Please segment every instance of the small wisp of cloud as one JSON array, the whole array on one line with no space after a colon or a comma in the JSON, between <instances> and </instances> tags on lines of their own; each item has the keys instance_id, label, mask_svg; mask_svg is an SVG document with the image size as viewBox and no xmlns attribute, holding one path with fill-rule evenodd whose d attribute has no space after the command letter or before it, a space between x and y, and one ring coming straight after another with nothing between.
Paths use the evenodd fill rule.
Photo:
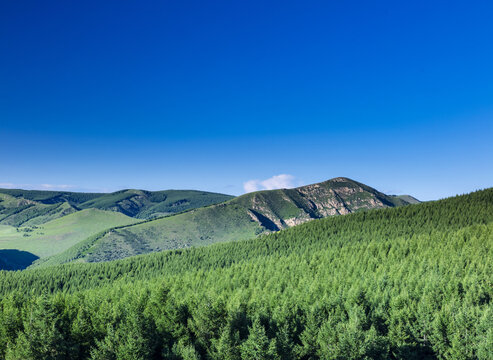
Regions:
<instances>
[{"instance_id":1,"label":"small wisp of cloud","mask_svg":"<svg viewBox=\"0 0 493 360\"><path fill-rule=\"evenodd\" d=\"M287 174L279 174L267 179L262 180L254 179L247 181L243 184L244 189L246 193L251 192L262 190L269 190L285 188L291 188L302 185L300 181L297 181L293 175Z\"/></svg>"}]
</instances>

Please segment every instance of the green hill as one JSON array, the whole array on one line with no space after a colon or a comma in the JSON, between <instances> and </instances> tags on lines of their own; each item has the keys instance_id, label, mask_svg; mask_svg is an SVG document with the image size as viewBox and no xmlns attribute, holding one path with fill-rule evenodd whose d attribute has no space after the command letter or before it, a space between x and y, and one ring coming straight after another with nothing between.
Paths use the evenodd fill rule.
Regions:
<instances>
[{"instance_id":1,"label":"green hill","mask_svg":"<svg viewBox=\"0 0 493 360\"><path fill-rule=\"evenodd\" d=\"M135 223L142 219L153 218L181 212L191 209L229 200L232 196L208 192L183 190L171 190L154 192L138 190L125 190L108 194L8 189L0 189L0 249L4 249L4 258L0 253L0 269L16 269L30 263L27 259L45 258L62 252L84 240L90 239L104 230ZM6 249L24 251L33 255L24 257L14 251L7 254Z\"/></svg>"},{"instance_id":2,"label":"green hill","mask_svg":"<svg viewBox=\"0 0 493 360\"><path fill-rule=\"evenodd\" d=\"M421 202L417 199L409 195L393 195L391 196L397 199L403 200L405 202L409 204L416 204Z\"/></svg>"},{"instance_id":3,"label":"green hill","mask_svg":"<svg viewBox=\"0 0 493 360\"><path fill-rule=\"evenodd\" d=\"M0 224L16 226L27 225L37 225L82 209L94 208L119 212L132 217L146 219L163 216L217 203L232 199L233 196L215 193L191 190L167 190L163 191L123 190L111 193L89 193L11 189L0 189Z\"/></svg>"},{"instance_id":4,"label":"green hill","mask_svg":"<svg viewBox=\"0 0 493 360\"><path fill-rule=\"evenodd\" d=\"M312 220L334 215L347 214L364 210L391 207L408 204L404 199L388 196L368 186L346 178L337 178L324 182L292 189L273 190L250 193L223 203L193 210L180 214L105 232L79 244L54 258L46 259L46 264L64 263L75 260L92 262L112 260L149 252L204 245L220 242L249 239L261 234L280 230Z\"/></svg>"},{"instance_id":5,"label":"green hill","mask_svg":"<svg viewBox=\"0 0 493 360\"><path fill-rule=\"evenodd\" d=\"M21 197L15 197L8 194L0 193L0 224L15 226L21 226L38 225L49 221L72 213L78 211L70 203L66 202L51 204L46 204Z\"/></svg>"},{"instance_id":6,"label":"green hill","mask_svg":"<svg viewBox=\"0 0 493 360\"><path fill-rule=\"evenodd\" d=\"M13 272L0 272L0 358L51 358L55 353L61 358L83 359L126 358L139 354L140 358L179 359L490 359L493 352L493 188L467 195L431 202L389 209L372 210L317 220L251 240L149 254L105 263L73 264Z\"/></svg>"},{"instance_id":7,"label":"green hill","mask_svg":"<svg viewBox=\"0 0 493 360\"><path fill-rule=\"evenodd\" d=\"M104 195L104 193L95 193L75 192L59 191L37 190L9 189L0 189L0 193L9 195L18 199L23 199L38 202L44 204L53 204L67 202L72 205L76 205Z\"/></svg>"},{"instance_id":8,"label":"green hill","mask_svg":"<svg viewBox=\"0 0 493 360\"><path fill-rule=\"evenodd\" d=\"M79 204L79 208L95 208L120 212L128 216L144 219L148 219L163 216L180 212L190 209L201 207L230 200L233 196L215 193L191 190L177 190L155 191L131 190L124 190L104 195Z\"/></svg>"},{"instance_id":9,"label":"green hill","mask_svg":"<svg viewBox=\"0 0 493 360\"><path fill-rule=\"evenodd\" d=\"M0 225L0 249L15 249L29 252L41 258L49 256L64 251L79 242L101 231L110 227L132 224L138 221L125 215L118 213L96 209L88 209L73 213L40 225L16 227L4 225Z\"/></svg>"}]
</instances>

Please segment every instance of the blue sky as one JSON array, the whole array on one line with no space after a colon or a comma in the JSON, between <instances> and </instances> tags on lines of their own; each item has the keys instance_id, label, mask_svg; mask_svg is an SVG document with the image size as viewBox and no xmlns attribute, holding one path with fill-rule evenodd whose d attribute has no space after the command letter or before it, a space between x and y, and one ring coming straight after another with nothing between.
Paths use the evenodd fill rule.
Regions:
<instances>
[{"instance_id":1,"label":"blue sky","mask_svg":"<svg viewBox=\"0 0 493 360\"><path fill-rule=\"evenodd\" d=\"M388 193L408 193L426 201L493 186L493 2L417 1L408 2L380 1L98 1L71 2L45 1L0 1L0 184L4 187L43 188L82 191L111 191L123 188L166 189L192 188L235 194L243 194L245 182L259 188L307 184L345 175Z\"/></svg>"}]
</instances>

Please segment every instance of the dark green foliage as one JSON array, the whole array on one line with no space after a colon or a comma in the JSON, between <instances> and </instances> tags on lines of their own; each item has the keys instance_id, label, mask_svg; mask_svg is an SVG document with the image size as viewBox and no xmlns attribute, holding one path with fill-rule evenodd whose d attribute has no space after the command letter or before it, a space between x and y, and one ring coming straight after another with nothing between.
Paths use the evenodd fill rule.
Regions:
<instances>
[{"instance_id":1,"label":"dark green foliage","mask_svg":"<svg viewBox=\"0 0 493 360\"><path fill-rule=\"evenodd\" d=\"M18 335L15 343L10 343L5 354L7 359L37 359L41 360L58 359L64 359L68 358L75 348L74 338L70 336L70 318L67 313L69 310L64 298L59 296L53 298L48 300L46 296L41 296L30 303L25 309L23 332Z\"/></svg>"},{"instance_id":2,"label":"dark green foliage","mask_svg":"<svg viewBox=\"0 0 493 360\"><path fill-rule=\"evenodd\" d=\"M250 239L260 234L272 232L312 220L329 216L373 209L406 205L406 201L379 192L365 185L346 178L337 178L317 184L309 185L293 189L286 189L262 191L246 194L226 202L197 209L173 216L163 217L155 220L105 232L102 236L84 242L83 250L80 243L55 257L48 260L50 264L60 264L77 259L87 262L108 261L158 251L207 245L215 243ZM135 206L146 201L147 192L127 190L89 201L90 206L100 206L106 209L114 209L115 203L126 204L127 211L136 210ZM158 206L165 206L171 198L168 198ZM109 200L109 205L102 204Z\"/></svg>"},{"instance_id":3,"label":"dark green foliage","mask_svg":"<svg viewBox=\"0 0 493 360\"><path fill-rule=\"evenodd\" d=\"M80 204L79 208L96 208L104 210L111 210L121 212L128 216L144 219L148 219L184 211L230 200L233 196L215 193L191 190L169 190L152 192L143 190L122 190L116 192L104 195Z\"/></svg>"},{"instance_id":4,"label":"dark green foliage","mask_svg":"<svg viewBox=\"0 0 493 360\"><path fill-rule=\"evenodd\" d=\"M9 225L18 227L21 226L35 226L70 214L77 211L74 207L67 203L48 205L32 202L26 203L22 200L18 202L17 200L8 199L8 206L4 206L0 211L0 224L5 225Z\"/></svg>"},{"instance_id":5,"label":"dark green foliage","mask_svg":"<svg viewBox=\"0 0 493 360\"><path fill-rule=\"evenodd\" d=\"M275 339L271 340L267 337L265 329L257 316L254 320L252 325L249 329L249 333L248 337L241 345L241 359L246 360L252 359L267 360L273 360L277 358L276 350L276 346Z\"/></svg>"},{"instance_id":6,"label":"dark green foliage","mask_svg":"<svg viewBox=\"0 0 493 360\"><path fill-rule=\"evenodd\" d=\"M158 217L163 217L228 200L233 196L207 192L182 190L174 190L153 192L137 190L126 190L109 194L94 194L59 192L12 190L0 189L0 249L16 249L30 252L41 259L32 266L59 264L83 258L90 252L95 252L90 248L105 234L116 231L124 224L149 221ZM119 248L114 246L108 255L105 249L91 257L88 261L97 261L106 260L177 247L174 238L170 246L152 247L134 236ZM13 263L0 254L0 269L8 270L24 268L32 264L32 262ZM93 217L94 221L86 221L89 216ZM139 221L134 218L146 219Z\"/></svg>"},{"instance_id":7,"label":"dark green foliage","mask_svg":"<svg viewBox=\"0 0 493 360\"><path fill-rule=\"evenodd\" d=\"M90 193L76 192L54 191L33 190L11 189L0 189L0 193L7 194L16 198L21 199L25 199L34 201L45 204L54 204L66 202L75 205L106 195L102 193Z\"/></svg>"},{"instance_id":8,"label":"dark green foliage","mask_svg":"<svg viewBox=\"0 0 493 360\"><path fill-rule=\"evenodd\" d=\"M0 224L8 225L0 235L0 245L6 248L17 248L31 252L40 257L32 266L50 266L74 261L83 262L95 262L108 261L157 251L208 245L212 243L251 239L258 235L280 230L314 219L372 209L407 205L406 200L393 196L388 196L358 182L345 178L336 178L324 182L291 189L270 190L246 194L237 198L221 194L187 190L172 190L153 192L141 190L124 190L106 194L91 194L59 192L11 190L4 193L0 190ZM68 220L70 213L82 214L81 209L111 211L142 219L138 224L121 226L104 222L107 216L100 216L96 232L89 224L81 224L71 220L71 226L58 226L57 218ZM52 231L32 231L32 227L42 224ZM18 237L11 225L23 227L16 229ZM51 247L52 238L55 245Z\"/></svg>"},{"instance_id":9,"label":"dark green foliage","mask_svg":"<svg viewBox=\"0 0 493 360\"><path fill-rule=\"evenodd\" d=\"M230 200L233 196L215 193L190 190L170 190L153 192L141 190L124 190L111 193L87 193L31 190L9 189L0 189L0 224L16 226L38 225L72 213L81 209L95 208L105 210L117 211L129 216L144 219L159 217Z\"/></svg>"},{"instance_id":10,"label":"dark green foliage","mask_svg":"<svg viewBox=\"0 0 493 360\"><path fill-rule=\"evenodd\" d=\"M75 264L12 272L0 272L0 358L17 359L69 358L74 359L399 359L490 359L493 348L493 188L467 195L434 202L318 220L253 240L151 254L107 263Z\"/></svg>"}]
</instances>

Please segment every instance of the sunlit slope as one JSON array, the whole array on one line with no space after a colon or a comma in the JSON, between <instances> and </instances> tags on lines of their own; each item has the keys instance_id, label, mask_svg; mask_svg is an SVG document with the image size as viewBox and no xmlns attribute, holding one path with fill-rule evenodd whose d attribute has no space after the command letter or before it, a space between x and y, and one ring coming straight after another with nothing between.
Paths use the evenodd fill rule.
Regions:
<instances>
[{"instance_id":1,"label":"sunlit slope","mask_svg":"<svg viewBox=\"0 0 493 360\"><path fill-rule=\"evenodd\" d=\"M102 210L108 210L122 213L128 216L143 219L147 219L159 217L230 200L233 196L224 194L192 190L174 190L152 191L130 189L109 193L86 193L55 191L25 190L18 189L0 189L0 224L16 226L38 225L82 209L94 208Z\"/></svg>"},{"instance_id":2,"label":"sunlit slope","mask_svg":"<svg viewBox=\"0 0 493 360\"><path fill-rule=\"evenodd\" d=\"M50 204L46 204L36 201L24 198L17 198L11 195L3 193L0 193L0 224L15 226L24 226L37 225L59 218L77 211L70 203L65 202Z\"/></svg>"},{"instance_id":3,"label":"sunlit slope","mask_svg":"<svg viewBox=\"0 0 493 360\"><path fill-rule=\"evenodd\" d=\"M30 252L42 258L64 251L84 239L107 228L135 223L137 220L119 213L94 209L88 209L73 213L58 219L36 226L27 226L18 228L4 225L0 227L0 249L16 249Z\"/></svg>"},{"instance_id":4,"label":"sunlit slope","mask_svg":"<svg viewBox=\"0 0 493 360\"><path fill-rule=\"evenodd\" d=\"M191 190L175 190L153 191L138 190L130 189L107 194L83 203L78 206L81 208L95 208L120 212L126 215L142 219L146 219L163 216L222 202L232 199L233 196L223 194Z\"/></svg>"},{"instance_id":5,"label":"sunlit slope","mask_svg":"<svg viewBox=\"0 0 493 360\"><path fill-rule=\"evenodd\" d=\"M41 258L38 263L43 262L45 258L64 251L83 240L85 244L92 244L93 239L104 230L143 221L138 219L152 219L230 200L233 196L209 192L189 190L168 190L162 191L124 190L111 193L89 193L11 189L0 189L0 249L4 249L0 254L0 269L16 269L23 268L37 257ZM71 253L80 253L80 246L71 250ZM71 257L66 253L63 258Z\"/></svg>"},{"instance_id":6,"label":"sunlit slope","mask_svg":"<svg viewBox=\"0 0 493 360\"><path fill-rule=\"evenodd\" d=\"M103 354L107 358L107 349L129 349L134 353L137 338L140 351L154 352L164 358L176 353L175 358L183 358L208 359L207 354L219 354L213 359L227 359L230 353L245 354L244 349L262 334L264 347L272 355L263 359L354 359L398 359L490 359L492 352L493 289L491 283L493 260L493 188L471 194L439 201L388 209L375 210L313 221L255 239L149 254L111 262L57 266L18 272L0 272L0 328L12 330L0 332L0 344L13 344L0 349L0 359L13 346L23 350L30 333L29 321L36 321L36 334L54 329L60 337L49 337L49 349L70 351L68 358L89 358L90 354ZM78 348L63 346L80 340L82 334L88 340ZM188 343L186 353L175 344ZM255 359L247 354L232 359ZM225 334L245 334L231 337L225 342ZM37 300L36 294L47 294Z\"/></svg>"},{"instance_id":7,"label":"sunlit slope","mask_svg":"<svg viewBox=\"0 0 493 360\"><path fill-rule=\"evenodd\" d=\"M53 204L67 202L72 205L76 205L104 195L104 193L71 192L65 191L34 190L14 189L0 189L0 193L9 195L15 198L28 200L46 204Z\"/></svg>"},{"instance_id":8,"label":"sunlit slope","mask_svg":"<svg viewBox=\"0 0 493 360\"><path fill-rule=\"evenodd\" d=\"M368 186L346 178L337 178L325 182L292 189L273 190L249 193L224 203L197 209L181 214L109 231L78 245L53 259L48 259L50 264L62 263L75 260L92 262L112 260L150 252L194 246L207 245L213 243L249 239L261 234L280 230L312 220L334 215L347 214L364 210L392 207L407 204L404 200L386 195Z\"/></svg>"},{"instance_id":9,"label":"sunlit slope","mask_svg":"<svg viewBox=\"0 0 493 360\"><path fill-rule=\"evenodd\" d=\"M162 279L170 276L185 277L194 271L201 282L204 274L212 274L217 271L217 276L224 276L230 281L240 281L229 278L229 274L220 274L229 267L239 275L251 276L257 273L244 271L243 267L261 268L261 264L267 263L284 268L292 264L307 268L308 273L317 273L317 268L326 268L324 275L335 281L343 281L344 277L334 276L333 271L351 273L351 266L371 267L376 276L386 278L386 272L375 272L376 266L387 267L386 262L395 262L397 276L406 276L411 273L400 263L407 259L426 265L422 270L434 276L438 270L436 254L440 255L442 264L450 266L447 256L452 254L467 261L468 257L475 256L489 269L493 265L493 202L493 188L464 195L403 207L358 213L342 217L332 217L310 222L279 232L261 236L255 239L148 254L110 262L86 264L81 263L35 269L18 273L0 272L0 296L12 291L30 292L21 285L20 280L48 285L46 290L71 292L108 285L118 279L132 283L136 280ZM469 238L476 238L475 242L469 244L477 249L470 252L464 251L464 246L469 243ZM311 291L316 291L315 281L309 277L307 285ZM435 253L424 259L421 255L433 248ZM215 285L229 288L226 281L217 281ZM361 256L372 262L363 264L357 257ZM255 283L245 281L242 286L255 286ZM279 261L291 255L294 261ZM290 270L285 273L281 270L278 275L289 276ZM42 292L45 288L36 284L37 291ZM484 273L491 280L491 270ZM443 244L448 246L448 252L444 251ZM333 266L336 259L340 266ZM177 282L177 289L181 288L181 283ZM397 291L402 283L396 283ZM366 280L362 276L359 281Z\"/></svg>"}]
</instances>

